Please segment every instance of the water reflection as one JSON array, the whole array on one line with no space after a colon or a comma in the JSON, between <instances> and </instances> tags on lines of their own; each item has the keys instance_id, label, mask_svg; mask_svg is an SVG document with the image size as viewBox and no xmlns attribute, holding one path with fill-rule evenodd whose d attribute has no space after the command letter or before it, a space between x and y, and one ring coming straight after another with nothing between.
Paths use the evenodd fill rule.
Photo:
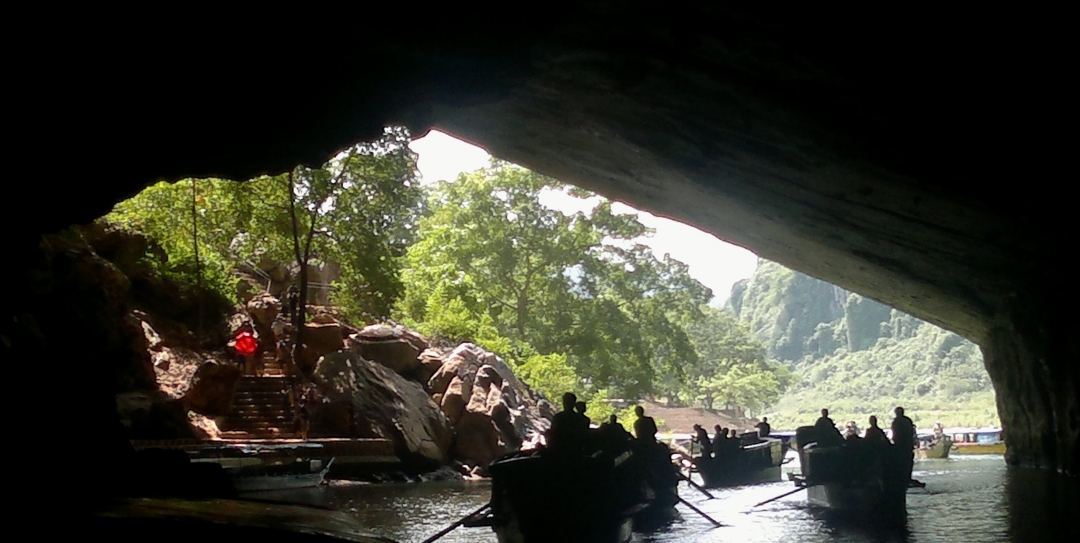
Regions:
<instances>
[{"instance_id":1,"label":"water reflection","mask_svg":"<svg viewBox=\"0 0 1080 543\"><path fill-rule=\"evenodd\" d=\"M928 484L926 489L914 489L908 493L908 516L903 523L884 523L871 518L838 515L833 511L808 505L802 492L752 510L752 505L793 489L789 482L713 491L713 501L683 486L679 489L684 498L726 525L718 529L688 509L680 509L680 517L669 526L654 533L634 536L637 543L688 543L721 541L758 542L820 542L883 543L1079 541L1080 505L1076 479L1041 470L1007 468L1000 457L965 457L916 463L914 477ZM347 511L376 533L404 543L418 543L488 501L490 486L484 483L442 483L369 485L336 482L330 487L278 494L263 493L262 498L285 499ZM446 543L496 543L489 528L460 529L439 540Z\"/></svg>"}]
</instances>

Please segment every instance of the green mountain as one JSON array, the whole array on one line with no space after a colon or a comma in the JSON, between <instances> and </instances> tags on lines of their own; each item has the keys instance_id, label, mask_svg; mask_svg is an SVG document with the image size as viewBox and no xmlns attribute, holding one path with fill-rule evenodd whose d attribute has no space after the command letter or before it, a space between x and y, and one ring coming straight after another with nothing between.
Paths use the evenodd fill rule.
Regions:
<instances>
[{"instance_id":1,"label":"green mountain","mask_svg":"<svg viewBox=\"0 0 1080 543\"><path fill-rule=\"evenodd\" d=\"M893 407L901 405L920 427L928 427L939 420L947 426L998 424L994 393L978 347L964 338L872 300L762 259L753 276L734 285L727 308L750 327L756 338L765 343L769 357L787 365L800 381L788 389L775 407L773 427L785 428L814 422L821 408L830 408L830 416L839 423L854 419L862 429L870 415L877 415L883 426L891 421Z\"/></svg>"}]
</instances>

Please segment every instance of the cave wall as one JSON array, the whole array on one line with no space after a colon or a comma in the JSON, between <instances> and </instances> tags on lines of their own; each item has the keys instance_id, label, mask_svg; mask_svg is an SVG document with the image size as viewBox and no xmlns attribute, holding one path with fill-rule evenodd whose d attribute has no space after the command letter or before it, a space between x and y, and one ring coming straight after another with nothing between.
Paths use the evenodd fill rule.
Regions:
<instances>
[{"instance_id":1,"label":"cave wall","mask_svg":"<svg viewBox=\"0 0 1080 543\"><path fill-rule=\"evenodd\" d=\"M179 17L154 24L121 26L103 14L49 20L48 28L27 23L40 41L21 45L12 65L12 132L18 134L12 179L26 180L23 202L42 202L32 214L16 212L16 201L1 215L13 255L33 253L38 235L101 216L113 203L158 180L210 175L239 179L319 162L353 142L375 137L386 123L404 123L418 135L434 126L479 144L494 154L654 213L688 222L777 262L911 313L980 343L999 396L1013 460L1077 471L1077 347L1067 337L1075 327L1075 295L1066 276L1071 209L1060 189L1067 140L1054 127L1069 116L1072 88L1067 82L1065 17L1013 11L1001 15L938 7L932 13L814 6L762 7L693 2L668 10L646 2L554 2L525 16L499 20L489 6L435 8L399 21L340 13L329 28L324 15L232 24ZM31 295L16 288L7 307L13 317L37 312ZM24 324L5 318L0 333L15 338L36 334ZM7 266L8 285L25 281L26 267ZM7 356L31 356L15 342Z\"/></svg>"}]
</instances>

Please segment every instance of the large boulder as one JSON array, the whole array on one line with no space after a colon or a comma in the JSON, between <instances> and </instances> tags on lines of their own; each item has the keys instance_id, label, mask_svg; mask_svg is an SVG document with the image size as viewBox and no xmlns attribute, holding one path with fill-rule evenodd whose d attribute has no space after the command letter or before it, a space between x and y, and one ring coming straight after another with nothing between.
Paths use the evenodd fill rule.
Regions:
<instances>
[{"instance_id":1,"label":"large boulder","mask_svg":"<svg viewBox=\"0 0 1080 543\"><path fill-rule=\"evenodd\" d=\"M304 348L300 358L297 362L303 372L308 373L313 371L319 359L327 354L339 351L344 347L344 329L338 322L311 322L304 325L304 334L303 338Z\"/></svg>"},{"instance_id":2,"label":"large boulder","mask_svg":"<svg viewBox=\"0 0 1080 543\"><path fill-rule=\"evenodd\" d=\"M420 354L417 368L413 374L414 379L426 386L429 386L431 378L440 370L444 363L444 359L442 354L436 350L430 348L425 350Z\"/></svg>"},{"instance_id":3,"label":"large boulder","mask_svg":"<svg viewBox=\"0 0 1080 543\"><path fill-rule=\"evenodd\" d=\"M380 323L367 326L360 330L357 334L359 339L370 341L383 341L395 339L402 339L410 343L416 348L419 353L430 347L427 339L415 331L401 325Z\"/></svg>"},{"instance_id":4,"label":"large boulder","mask_svg":"<svg viewBox=\"0 0 1080 543\"><path fill-rule=\"evenodd\" d=\"M453 451L454 458L466 464L478 466L483 470L493 461L505 454L506 448L502 442L500 434L489 416L480 413L466 412L455 427L455 435Z\"/></svg>"},{"instance_id":5,"label":"large boulder","mask_svg":"<svg viewBox=\"0 0 1080 543\"><path fill-rule=\"evenodd\" d=\"M311 376L329 402L351 402L355 412L367 418L376 431L393 442L398 456L412 465L428 467L445 464L448 460L453 438L453 431L449 421L439 407L435 405L420 385L406 379L382 365L364 359L353 351L338 351L322 356Z\"/></svg>"},{"instance_id":6,"label":"large boulder","mask_svg":"<svg viewBox=\"0 0 1080 543\"><path fill-rule=\"evenodd\" d=\"M282 310L282 305L279 299L267 293L260 293L252 297L246 304L247 311L251 316L256 326L261 332L270 330L271 326Z\"/></svg>"},{"instance_id":7,"label":"large boulder","mask_svg":"<svg viewBox=\"0 0 1080 543\"><path fill-rule=\"evenodd\" d=\"M212 360L207 360L200 365L191 379L191 383L181 399L184 406L188 409L203 415L214 416L224 416L232 410L232 405L238 383L242 374L239 368L232 364L222 364Z\"/></svg>"},{"instance_id":8,"label":"large boulder","mask_svg":"<svg viewBox=\"0 0 1080 543\"><path fill-rule=\"evenodd\" d=\"M350 348L367 360L377 362L400 374L406 374L415 370L420 366L419 356L420 352L414 345L403 339L393 339L373 341L354 337L350 339Z\"/></svg>"},{"instance_id":9,"label":"large boulder","mask_svg":"<svg viewBox=\"0 0 1080 543\"><path fill-rule=\"evenodd\" d=\"M343 327L337 322L321 323L306 323L303 340L306 348L321 357L340 350L344 347Z\"/></svg>"},{"instance_id":10,"label":"large boulder","mask_svg":"<svg viewBox=\"0 0 1080 543\"><path fill-rule=\"evenodd\" d=\"M442 411L447 417L451 424L456 425L464 412L466 407L470 400L472 392L472 383L455 376L441 397L440 406Z\"/></svg>"},{"instance_id":11,"label":"large boulder","mask_svg":"<svg viewBox=\"0 0 1080 543\"><path fill-rule=\"evenodd\" d=\"M453 451L455 459L484 469L490 462L506 452L519 449L524 443L537 443L540 435L550 427L551 405L519 380L501 358L475 345L467 343L458 346L441 359L434 351L422 354L420 358L430 360L433 372L428 382L428 389L454 427L456 433Z\"/></svg>"},{"instance_id":12,"label":"large boulder","mask_svg":"<svg viewBox=\"0 0 1080 543\"><path fill-rule=\"evenodd\" d=\"M158 390L145 390L120 393L116 395L116 412L130 439L185 439L195 437L189 422L182 402L170 398Z\"/></svg>"}]
</instances>

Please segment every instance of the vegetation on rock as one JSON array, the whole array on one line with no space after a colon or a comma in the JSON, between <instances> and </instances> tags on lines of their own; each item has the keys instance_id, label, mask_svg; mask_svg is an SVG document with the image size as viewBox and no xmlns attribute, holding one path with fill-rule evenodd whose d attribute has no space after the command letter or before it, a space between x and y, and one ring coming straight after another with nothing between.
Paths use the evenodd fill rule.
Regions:
<instances>
[{"instance_id":1,"label":"vegetation on rock","mask_svg":"<svg viewBox=\"0 0 1080 543\"><path fill-rule=\"evenodd\" d=\"M237 266L257 267L262 261L293 262L299 251L318 261L332 262L342 267L340 284L334 285L333 299L343 312L357 321L388 316L392 304L403 288L399 277L400 257L411 242L423 199L417 177L416 156L407 146L411 136L403 129L388 129L382 139L353 147L320 168L299 167L281 175L260 177L243 183L218 179L186 180L175 183L161 182L120 204L104 219L142 233L164 248L164 255L147 254L147 259L161 272L193 284L200 279L209 288L235 300L238 280L233 271ZM200 263L196 270L196 246ZM289 213L294 203L297 213ZM297 241L304 245L298 252Z\"/></svg>"},{"instance_id":2,"label":"vegetation on rock","mask_svg":"<svg viewBox=\"0 0 1080 543\"><path fill-rule=\"evenodd\" d=\"M758 409L776 399L787 380L765 361L763 348L730 318L706 307L713 294L688 274L686 265L669 257L657 258L639 238L650 233L633 215L614 213L611 202L604 200L592 210L568 216L541 204L542 191L565 191L585 199L594 195L513 165L494 160L490 167L435 186L430 195L425 216L419 221L418 241L409 249L403 274L406 290L398 306L400 319L427 333L455 339L471 339L497 352L506 353L520 376L550 398L572 389L597 402L608 397L635 398L654 396L677 402L723 403Z\"/></svg>"},{"instance_id":3,"label":"vegetation on rock","mask_svg":"<svg viewBox=\"0 0 1080 543\"><path fill-rule=\"evenodd\" d=\"M994 392L977 346L959 336L854 293L766 261L761 261L754 276L734 286L728 307L766 346L768 356L779 361L801 377L775 406L774 427L790 427L814 422L821 408L829 408L835 421L854 420L863 428L870 414L888 422L893 408L901 405L916 423L927 427L939 420L948 425L998 424Z\"/></svg>"},{"instance_id":4,"label":"vegetation on rock","mask_svg":"<svg viewBox=\"0 0 1080 543\"><path fill-rule=\"evenodd\" d=\"M158 272L236 299L239 293L234 269L256 269L263 262L303 262L309 258L341 264L342 271L332 299L353 322L384 318L396 307L396 317L428 334L454 341L471 341L506 356L522 379L549 398L571 389L601 403L604 398L662 397L672 402L742 406L757 410L774 401L788 380L765 360L763 348L728 316L706 306L713 293L688 275L686 265L669 257L657 258L639 239L650 232L632 215L615 213L607 200L588 212L569 216L540 204L542 191L568 191L584 199L593 196L522 168L496 161L489 168L434 187L426 197L415 180L415 156L407 149L408 133L394 128L379 142L357 146L319 169L304 168L243 183L211 179L158 184L118 206L106 220L141 232L164 249L144 257ZM607 412L597 404L591 413ZM196 267L196 228L199 253Z\"/></svg>"}]
</instances>

